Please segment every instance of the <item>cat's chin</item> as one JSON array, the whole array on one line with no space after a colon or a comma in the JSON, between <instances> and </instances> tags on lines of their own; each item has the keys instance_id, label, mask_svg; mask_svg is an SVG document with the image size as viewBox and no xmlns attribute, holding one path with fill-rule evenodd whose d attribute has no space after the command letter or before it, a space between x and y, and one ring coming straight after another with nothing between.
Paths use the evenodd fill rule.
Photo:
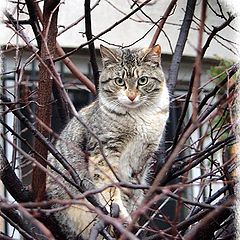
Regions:
<instances>
[{"instance_id":1,"label":"cat's chin","mask_svg":"<svg viewBox=\"0 0 240 240\"><path fill-rule=\"evenodd\" d=\"M127 108L134 109L138 108L141 104L142 103L129 103L125 104L127 103L122 103L123 106Z\"/></svg>"},{"instance_id":2,"label":"cat's chin","mask_svg":"<svg viewBox=\"0 0 240 240\"><path fill-rule=\"evenodd\" d=\"M135 96L137 97L132 101L126 96L125 95L121 95L119 96L118 97L118 101L122 107L130 109L135 109L142 105L142 101L141 101L139 96Z\"/></svg>"}]
</instances>

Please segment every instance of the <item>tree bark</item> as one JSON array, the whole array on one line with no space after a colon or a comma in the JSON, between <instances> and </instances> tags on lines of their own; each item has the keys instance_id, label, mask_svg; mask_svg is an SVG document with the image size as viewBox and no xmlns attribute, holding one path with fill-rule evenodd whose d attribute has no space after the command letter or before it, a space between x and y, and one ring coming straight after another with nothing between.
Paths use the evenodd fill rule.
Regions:
<instances>
[{"instance_id":1,"label":"tree bark","mask_svg":"<svg viewBox=\"0 0 240 240\"><path fill-rule=\"evenodd\" d=\"M53 66L53 58L55 54L56 45L57 27L58 5L60 1L44 0L43 19L43 29L41 43L41 52L40 54L42 58L44 63L48 66ZM51 104L52 82L52 78L46 68L46 67L41 64L40 63L39 70L38 101L37 99L38 107L36 115L43 123L49 127L51 127L51 111L52 113ZM33 167L32 185L34 196L36 201L40 201L44 199L45 190L46 186L46 174L37 167ZM41 142L36 139L35 142L35 149L43 158L47 159L48 152L45 146ZM48 139L49 134L45 128L39 123L37 123L37 129ZM44 166L46 167L47 165L45 161L37 155L35 155L36 160Z\"/></svg>"},{"instance_id":2,"label":"tree bark","mask_svg":"<svg viewBox=\"0 0 240 240\"><path fill-rule=\"evenodd\" d=\"M97 91L98 91L99 77L99 72L96 57L96 53L95 49L94 42L92 42L88 44L89 48L90 60L92 68L94 80L95 86ZM92 30L91 17L91 13L90 0L85 0L85 26L87 39L88 41L92 39Z\"/></svg>"},{"instance_id":3,"label":"tree bark","mask_svg":"<svg viewBox=\"0 0 240 240\"><path fill-rule=\"evenodd\" d=\"M183 52L188 35L195 9L196 4L196 0L188 0L185 14L177 42L169 70L168 85L170 94L171 93L173 93L177 80L180 64Z\"/></svg>"}]
</instances>

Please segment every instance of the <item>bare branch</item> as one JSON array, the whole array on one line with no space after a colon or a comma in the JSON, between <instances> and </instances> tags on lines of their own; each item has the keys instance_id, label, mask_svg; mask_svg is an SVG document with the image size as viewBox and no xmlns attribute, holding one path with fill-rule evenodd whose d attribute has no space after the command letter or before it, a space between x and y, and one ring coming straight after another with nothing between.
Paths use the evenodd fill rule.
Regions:
<instances>
[{"instance_id":1,"label":"bare branch","mask_svg":"<svg viewBox=\"0 0 240 240\"><path fill-rule=\"evenodd\" d=\"M82 82L91 92L95 94L96 93L96 89L93 83L83 74L79 71L79 70L71 60L71 59L67 57L62 60L66 66L67 66L74 76ZM56 50L59 56L64 56L65 54L64 50L61 47L58 43L57 41L56 44ZM43 22L43 18L41 10L39 6L37 5L36 4L36 9L38 17L39 18L41 22Z\"/></svg>"},{"instance_id":2,"label":"bare branch","mask_svg":"<svg viewBox=\"0 0 240 240\"><path fill-rule=\"evenodd\" d=\"M7 160L3 150L1 146L0 147L0 172L1 180L6 188L16 201L21 202L25 202L30 201L32 200L32 196L31 192L26 189L23 185L19 178L17 176Z\"/></svg>"},{"instance_id":3,"label":"bare branch","mask_svg":"<svg viewBox=\"0 0 240 240\"><path fill-rule=\"evenodd\" d=\"M97 239L98 236L101 231L104 237L105 234L105 239L109 240L113 240L113 238L106 232L104 232L104 230L109 224L103 220L102 219L95 223L96 224L92 227L91 232L89 238L89 240L93 240ZM118 205L114 203L112 203L111 208L111 216L114 218L118 218L120 210ZM106 235L107 233L107 237Z\"/></svg>"},{"instance_id":4,"label":"bare branch","mask_svg":"<svg viewBox=\"0 0 240 240\"><path fill-rule=\"evenodd\" d=\"M188 240L195 239L201 240L208 239L212 237L214 232L220 228L220 224L233 212L230 207L232 206L234 202L234 198L232 197L228 197L230 198L225 201L225 203L220 206L212 211L206 216L199 221L199 223L194 226L184 237L184 239Z\"/></svg>"},{"instance_id":5,"label":"bare branch","mask_svg":"<svg viewBox=\"0 0 240 240\"><path fill-rule=\"evenodd\" d=\"M94 44L94 42L92 42L88 44L90 56L90 60L92 67L94 79L96 89L98 89L99 73L98 67L96 59L96 52ZM85 25L87 40L89 41L91 40L93 36L92 37L92 32L91 15L90 0L85 0Z\"/></svg>"},{"instance_id":6,"label":"bare branch","mask_svg":"<svg viewBox=\"0 0 240 240\"><path fill-rule=\"evenodd\" d=\"M44 62L48 65L54 67L51 58L55 55L55 51L57 31L58 3L59 5L60 1L56 1L55 4L50 0L44 2L44 8L43 29L41 47L41 52L40 54ZM39 103L36 115L42 122L48 126L51 126L51 119L52 113L51 106L52 80L51 76L45 67L40 63L39 70L38 98L37 102ZM32 184L33 191L34 195L37 201L44 199L45 194L46 182L46 174L37 167L33 167ZM45 158L47 158L48 150L40 141L36 140L35 143L35 150L41 155ZM48 132L43 128L41 124L37 124L37 128L44 137L48 138ZM46 162L44 161L35 154L35 157L42 165L46 167ZM51 34L48 34L50 30Z\"/></svg>"},{"instance_id":7,"label":"bare branch","mask_svg":"<svg viewBox=\"0 0 240 240\"><path fill-rule=\"evenodd\" d=\"M201 13L201 17L200 28L198 34L198 43L196 51L197 53L195 60L195 66L194 64L195 71L195 75L193 83L192 94L192 112L193 110L192 116L192 120L193 122L197 121L198 109L198 105L199 99L198 90L200 86L201 74L202 56L201 51L202 45L202 41L206 16L207 1L205 0L203 0L202 3Z\"/></svg>"},{"instance_id":8,"label":"bare branch","mask_svg":"<svg viewBox=\"0 0 240 240\"><path fill-rule=\"evenodd\" d=\"M146 0L135 9L131 12L115 23L109 27L105 29L105 30L98 34L90 40L82 44L77 48L69 52L63 56L60 57L55 59L55 61L58 61L70 56L71 55L77 51L85 46L86 46L90 43L93 42L103 35L110 31L120 24L126 20L131 16L138 11L149 2L152 0Z\"/></svg>"},{"instance_id":9,"label":"bare branch","mask_svg":"<svg viewBox=\"0 0 240 240\"><path fill-rule=\"evenodd\" d=\"M34 239L45 240L53 240L55 239L50 231L38 220L33 216L25 209L19 204L15 204L15 207L12 207L11 204L9 204L5 202L1 199L1 203L0 205L1 209L10 209L10 211L5 211L5 213L11 213L10 216L17 222L15 223L20 223L21 226L28 231L29 231L30 234L36 238ZM15 211L11 211L11 209L17 209L22 215L24 219L21 224L21 220L20 216L17 216ZM27 236L27 239L30 239L27 234L24 235ZM30 226L30 230L29 228Z\"/></svg>"},{"instance_id":10,"label":"bare branch","mask_svg":"<svg viewBox=\"0 0 240 240\"><path fill-rule=\"evenodd\" d=\"M196 4L196 0L188 0L187 2L185 15L184 16L183 23L182 23L175 50L172 59L171 64L169 70L168 81L169 93L173 93L177 81L178 73L179 69L183 52L187 39L193 16L195 9Z\"/></svg>"},{"instance_id":11,"label":"bare branch","mask_svg":"<svg viewBox=\"0 0 240 240\"><path fill-rule=\"evenodd\" d=\"M156 43L161 31L162 31L164 25L167 19L175 5L176 5L177 1L178 0L172 0L166 10L164 14L157 27L157 28L156 32L155 32L151 42L149 46L150 48L154 46Z\"/></svg>"},{"instance_id":12,"label":"bare branch","mask_svg":"<svg viewBox=\"0 0 240 240\"><path fill-rule=\"evenodd\" d=\"M38 49L41 49L41 38L40 31L41 31L39 22L38 21L36 13L36 4L35 2L30 0L26 0L26 5L28 10L29 16L30 17L29 22L32 28L38 45Z\"/></svg>"},{"instance_id":13,"label":"bare branch","mask_svg":"<svg viewBox=\"0 0 240 240\"><path fill-rule=\"evenodd\" d=\"M184 105L179 119L177 128L174 140L173 141L173 146L175 145L179 136L180 131L187 111L190 100L190 99L192 92L193 83L196 69L194 67L191 75L188 88L188 92L185 100L185 104ZM203 49L201 52L201 57L203 58L208 47L210 43L213 38L212 34L207 40L204 46L203 45ZM214 28L218 30L216 30L215 34L219 31L220 31L226 27L225 23L218 27L220 28Z\"/></svg>"}]
</instances>

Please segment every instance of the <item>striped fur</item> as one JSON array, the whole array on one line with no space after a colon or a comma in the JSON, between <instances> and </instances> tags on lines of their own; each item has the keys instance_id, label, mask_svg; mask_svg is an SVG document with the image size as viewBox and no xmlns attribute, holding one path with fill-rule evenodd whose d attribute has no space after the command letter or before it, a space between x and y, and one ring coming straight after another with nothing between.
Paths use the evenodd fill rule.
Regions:
<instances>
[{"instance_id":1,"label":"striped fur","mask_svg":"<svg viewBox=\"0 0 240 240\"><path fill-rule=\"evenodd\" d=\"M103 63L103 68L100 79L99 95L96 101L79 112L80 117L98 137L103 145L103 150L109 162L119 178L123 181L135 184L147 184L152 154L156 151L162 136L168 116L169 98L165 80L160 61L160 48L158 45L151 49L129 50L111 49L101 46L101 52ZM77 119L73 118L62 132L56 144L57 148L78 173L80 177L88 188L100 188L117 181L101 154L97 140L85 129ZM108 208L113 201L120 206L120 216L127 222L131 221L131 214L139 205L144 197L144 192L140 190L123 189L118 187L112 187L104 190L98 196L99 200ZM72 239L84 229L97 216L83 205L87 202L82 201L78 204L72 205L66 209L55 213L55 217L65 231L69 233L68 239ZM47 194L49 199L68 199L69 197L57 182L48 177ZM54 166L62 171L65 175L69 175L51 154L48 159ZM75 196L80 196L79 192L63 180L61 180ZM92 225L82 232L83 239L88 239L89 231Z\"/></svg>"}]
</instances>

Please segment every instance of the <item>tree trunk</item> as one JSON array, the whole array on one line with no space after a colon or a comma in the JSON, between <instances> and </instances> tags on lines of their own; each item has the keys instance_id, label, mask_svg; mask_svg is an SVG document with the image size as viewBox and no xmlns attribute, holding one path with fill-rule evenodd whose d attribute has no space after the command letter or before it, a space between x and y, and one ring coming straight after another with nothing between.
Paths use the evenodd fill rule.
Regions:
<instances>
[{"instance_id":1,"label":"tree trunk","mask_svg":"<svg viewBox=\"0 0 240 240\"><path fill-rule=\"evenodd\" d=\"M39 70L38 100L38 107L36 115L37 117L37 128L46 138L50 137L48 131L44 128L43 124L51 128L51 111L52 113L51 104L52 82L53 80L51 74L48 70L47 67L51 68L53 64L53 58L55 54L56 45L57 27L58 5L60 1L44 0L43 19L43 28L41 44L41 50L40 54L45 64L40 63ZM32 185L34 196L36 201L40 201L43 200L46 186L46 173L39 169L38 167L34 166L33 170ZM48 152L45 146L39 141L35 139L35 150L46 160ZM35 155L36 160L46 167L46 162L42 160L39 156Z\"/></svg>"}]
</instances>

